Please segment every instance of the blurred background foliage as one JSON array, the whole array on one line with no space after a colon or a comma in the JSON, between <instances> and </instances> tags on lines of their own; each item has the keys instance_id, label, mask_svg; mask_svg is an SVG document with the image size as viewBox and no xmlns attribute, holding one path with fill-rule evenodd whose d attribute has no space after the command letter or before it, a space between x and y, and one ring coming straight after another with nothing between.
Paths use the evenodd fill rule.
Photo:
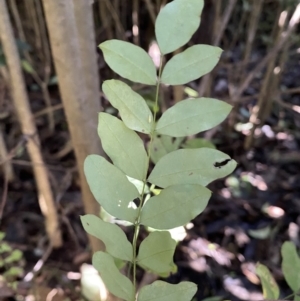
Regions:
<instances>
[{"instance_id":1,"label":"blurred background foliage","mask_svg":"<svg viewBox=\"0 0 300 301\"><path fill-rule=\"evenodd\" d=\"M18 87L4 45L6 32L3 20L0 47L0 195L0 300L97 300L96 295L106 299L101 281L86 263L90 261L90 251L103 247L87 239L79 220L79 215L88 212L98 214L100 209L91 207L94 201L84 190L85 184L81 176L82 158L87 154L101 151L101 147L95 143L97 113L100 109L117 116L117 112L107 101L101 90L103 80L118 77L106 66L97 44L109 39L121 39L143 47L156 62L159 55L154 32L154 21L159 10L168 0L56 0L50 5L51 0L0 0L0 19L5 6L8 10L9 19L18 53L30 110L20 112L14 91ZM255 269L257 261L266 265L279 285L282 298L292 293L282 275L280 249L284 241L291 240L299 250L300 212L300 118L300 31L299 27L300 9L298 0L206 0L200 27L188 44L209 44L219 46L224 50L220 62L212 73L185 86L163 87L159 99L159 106L154 108L154 90L150 87L135 84L131 87L143 96L152 110L160 114L176 102L189 97L214 97L225 101L234 106L229 118L216 128L185 140L161 136L155 138L152 160L155 164L162 155L179 148L216 147L233 157L239 164L235 172L227 178L214 183L209 187L214 193L206 211L185 227L172 231L179 244L175 257L178 271L165 280L174 283L184 279L198 283L197 300L214 297L206 300L263 300L260 278ZM37 184L37 173L31 168L39 164L45 167L55 213L48 216L42 209L39 194L43 188ZM22 121L29 119L33 121L39 141L35 142L42 157L42 162L30 153L27 147L31 140ZM59 237L54 245L46 220L59 222L59 231L54 231ZM141 286L154 279L153 275L139 271ZM94 59L90 66L78 49ZM105 220L115 221L102 210L101 215ZM79 10L91 12L80 19ZM125 230L131 240L133 230L129 227ZM93 89L88 86L94 79L96 84ZM83 30L87 24L91 25L87 33ZM92 280L94 291L87 286ZM147 147L147 137L142 137ZM152 186L151 193L158 193ZM81 99L77 102L76 98L80 93Z\"/></svg>"}]
</instances>

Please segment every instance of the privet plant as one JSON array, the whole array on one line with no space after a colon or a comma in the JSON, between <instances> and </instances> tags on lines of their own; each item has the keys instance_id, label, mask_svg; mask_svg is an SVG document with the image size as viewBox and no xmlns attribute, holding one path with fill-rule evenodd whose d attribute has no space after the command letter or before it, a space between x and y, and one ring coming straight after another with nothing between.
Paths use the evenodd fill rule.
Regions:
<instances>
[{"instance_id":1,"label":"privet plant","mask_svg":"<svg viewBox=\"0 0 300 301\"><path fill-rule=\"evenodd\" d=\"M134 229L133 242L129 242L124 232L116 224L108 223L93 215L86 215L82 217L83 228L89 233L102 240L106 247L106 252L96 252L93 256L93 265L99 272L107 288L113 295L128 301L190 301L198 289L194 283L184 282L174 285L161 281L157 281L144 287L137 293L136 277L137 265L147 270L162 276L167 276L176 270L173 259L176 243L171 237L169 230L186 224L204 210L211 195L211 191L205 187L212 181L230 174L236 166L236 162L227 155L212 148L181 149L168 153L159 160L148 177L153 140L159 135L175 137L185 137L210 129L224 120L231 110L231 106L221 101L210 98L185 99L181 101L163 113L160 119L156 120L156 109L153 114L142 97L121 80L108 80L103 83L103 90L110 103L118 110L122 120L105 113L100 113L98 131L104 150L114 164L109 163L105 158L97 155L88 156L84 164L84 171L91 190L96 199L107 212L118 219L131 223ZM142 49L132 44L117 40L109 40L99 45L110 68L122 77L134 82L156 86L155 108L157 107L160 85L183 85L198 78L211 71L217 63L221 54L221 49L207 45L195 45L174 56L163 66L164 56L178 49L187 43L200 24L200 17L203 7L203 0L174 0L163 8L158 15L155 25L156 38L161 54L160 66L157 74L155 66L149 55ZM156 229L143 240L138 247L137 243L141 225ZM129 264L129 278L122 274L116 266L116 261L121 259ZM150 140L147 152L141 139L137 132L149 135ZM151 196L148 183L161 189L159 194Z\"/></svg>"}]
</instances>

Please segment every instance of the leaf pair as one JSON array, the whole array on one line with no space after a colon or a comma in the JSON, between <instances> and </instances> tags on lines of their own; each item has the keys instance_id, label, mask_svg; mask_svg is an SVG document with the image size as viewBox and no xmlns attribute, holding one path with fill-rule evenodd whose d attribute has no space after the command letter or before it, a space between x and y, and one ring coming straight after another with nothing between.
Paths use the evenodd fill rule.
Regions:
<instances>
[{"instance_id":1,"label":"leaf pair","mask_svg":"<svg viewBox=\"0 0 300 301\"><path fill-rule=\"evenodd\" d=\"M109 80L104 82L102 87L105 94L113 106L118 109L121 117L124 123L129 129L148 134L154 129L157 134L168 135L174 137L183 137L196 134L209 129L217 125L225 119L233 107L217 99L207 98L187 99L178 103L166 111L162 116L155 127L153 125L153 116L144 99L139 94L135 92L126 84L118 80Z\"/></svg>"},{"instance_id":2,"label":"leaf pair","mask_svg":"<svg viewBox=\"0 0 300 301\"><path fill-rule=\"evenodd\" d=\"M102 252L96 252L93 257L93 265L101 274L101 276L108 290L116 296L127 301L135 301L135 293L133 284L130 280L119 272L114 263L113 258L109 254ZM137 300L140 301L189 301L195 293L197 288L195 284L188 282L182 282L176 285L172 285L161 281L155 281L154 283L143 287L139 293Z\"/></svg>"},{"instance_id":3,"label":"leaf pair","mask_svg":"<svg viewBox=\"0 0 300 301\"><path fill-rule=\"evenodd\" d=\"M101 44L100 47L103 52L105 60L112 70L121 76L134 82L150 85L157 85L157 78L155 66L149 55L141 48L124 41L114 40L110 40ZM183 85L204 75L211 71L216 65L219 60L222 51L220 48L208 45L195 45L190 47L181 53L176 55L168 61L163 70L160 81L161 83L169 85Z\"/></svg>"}]
</instances>

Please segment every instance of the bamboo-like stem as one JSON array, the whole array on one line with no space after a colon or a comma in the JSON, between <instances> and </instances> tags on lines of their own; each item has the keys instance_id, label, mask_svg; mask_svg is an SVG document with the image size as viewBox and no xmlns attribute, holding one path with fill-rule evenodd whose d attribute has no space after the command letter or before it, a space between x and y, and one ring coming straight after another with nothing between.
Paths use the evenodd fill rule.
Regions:
<instances>
[{"instance_id":1,"label":"bamboo-like stem","mask_svg":"<svg viewBox=\"0 0 300 301\"><path fill-rule=\"evenodd\" d=\"M45 216L46 230L49 237L50 243L53 247L60 247L62 244L61 234L59 226L58 217L49 180L47 170L44 164L40 148L40 144L33 116L30 107L24 80L21 68L20 60L13 33L5 0L0 0L0 36L3 48L10 74L12 97L13 95L13 102L19 118L23 134L27 137L27 150L32 162L41 163L33 166L34 173L37 184L39 205L44 216Z\"/></svg>"},{"instance_id":2,"label":"bamboo-like stem","mask_svg":"<svg viewBox=\"0 0 300 301\"><path fill-rule=\"evenodd\" d=\"M213 45L217 47L220 43L223 35L225 31L227 25L233 12L236 2L236 0L230 0L222 16L222 19L220 23L216 21L216 23L214 27L214 36ZM200 96L207 94L210 89L211 85L211 81L213 74L214 73L210 73L206 75L201 79L201 83L198 90ZM221 2L217 0L217 8L218 6L216 17L215 15L215 20L219 19L219 15L221 7L220 2L221 4Z\"/></svg>"},{"instance_id":3,"label":"bamboo-like stem","mask_svg":"<svg viewBox=\"0 0 300 301\"><path fill-rule=\"evenodd\" d=\"M11 182L13 181L15 177L12 165L9 159L8 161L4 162L3 165L3 171L5 179L9 182ZM8 157L8 154L5 142L3 130L1 126L0 127L0 162Z\"/></svg>"},{"instance_id":4,"label":"bamboo-like stem","mask_svg":"<svg viewBox=\"0 0 300 301\"><path fill-rule=\"evenodd\" d=\"M89 154L94 153L101 154L101 149L95 150L95 141L98 141L97 132L97 125L92 125L98 112L97 106L92 116L88 116L86 106L93 107L98 100L99 95L94 95L92 99L87 99L87 88L84 78L89 76L83 72L82 61L81 52L75 18L73 4L72 0L57 0L55 1L43 0L43 4L49 33L50 40L55 67L57 73L61 95L70 132L75 154L77 160L79 176L85 213L99 215L100 208L98 203L95 200L90 190L84 174L83 167L84 160ZM89 235L91 246L93 251L103 250L104 246L102 242ZM98 65L95 61L94 68ZM92 57L94 54L86 54ZM94 42L86 41L87 44Z\"/></svg>"},{"instance_id":5,"label":"bamboo-like stem","mask_svg":"<svg viewBox=\"0 0 300 301\"><path fill-rule=\"evenodd\" d=\"M232 100L234 103L237 102L240 97L245 90L250 84L254 78L257 73L261 71L276 54L283 49L284 46L294 31L300 20L300 4L298 4L289 22L288 29L282 32L282 33L278 41L274 46L263 59L248 75L239 86L239 87L232 96Z\"/></svg>"},{"instance_id":6,"label":"bamboo-like stem","mask_svg":"<svg viewBox=\"0 0 300 301\"><path fill-rule=\"evenodd\" d=\"M275 66L278 56L278 54L273 57L269 62L267 68L260 91L257 104L253 109L249 122L253 125L249 135L245 139L244 147L247 151L251 147L253 143L255 130L259 124L263 123L269 113L274 96L277 92L276 85L282 72L283 64L285 61L285 53L289 47L289 43L287 42L284 47L284 51L282 53L280 66L275 70ZM283 11L279 14L277 23L274 24L273 33L274 39L276 42L279 40L284 28L286 21L287 11Z\"/></svg>"},{"instance_id":7,"label":"bamboo-like stem","mask_svg":"<svg viewBox=\"0 0 300 301\"><path fill-rule=\"evenodd\" d=\"M33 66L33 61L28 51L24 51L24 55L27 61L31 64L32 68L31 72L30 73L34 79L41 89L47 108L51 107L51 99L48 88L48 83L51 70L50 65L51 67L51 61L46 61L47 65L45 69L45 80L43 80L35 70ZM12 9L14 19L17 25L19 35L23 42L26 42L26 39L22 24L20 17L15 0L10 1ZM52 133L54 130L55 125L53 112L50 110L48 111L49 129ZM31 4L33 4L33 8L31 13L33 14L33 18L35 19L34 12L34 3ZM39 34L39 30L38 28L37 33ZM40 40L38 38L38 36L36 40ZM37 27L39 26L35 26L33 27ZM39 42L38 45L40 44Z\"/></svg>"},{"instance_id":8,"label":"bamboo-like stem","mask_svg":"<svg viewBox=\"0 0 300 301\"><path fill-rule=\"evenodd\" d=\"M133 0L132 15L132 25L133 41L135 45L139 45L139 0Z\"/></svg>"}]
</instances>

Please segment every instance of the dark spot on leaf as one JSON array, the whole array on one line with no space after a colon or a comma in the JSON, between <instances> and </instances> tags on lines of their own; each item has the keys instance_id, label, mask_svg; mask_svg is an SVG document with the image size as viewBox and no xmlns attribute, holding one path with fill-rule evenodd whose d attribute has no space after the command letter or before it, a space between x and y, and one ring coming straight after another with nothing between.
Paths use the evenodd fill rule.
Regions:
<instances>
[{"instance_id":1,"label":"dark spot on leaf","mask_svg":"<svg viewBox=\"0 0 300 301\"><path fill-rule=\"evenodd\" d=\"M192 175L193 175L193 173L192 171L189 175L189 176Z\"/></svg>"},{"instance_id":2,"label":"dark spot on leaf","mask_svg":"<svg viewBox=\"0 0 300 301\"><path fill-rule=\"evenodd\" d=\"M138 208L140 204L140 199L138 198L134 199L133 201Z\"/></svg>"},{"instance_id":3,"label":"dark spot on leaf","mask_svg":"<svg viewBox=\"0 0 300 301\"><path fill-rule=\"evenodd\" d=\"M161 138L161 135L157 135L157 138Z\"/></svg>"},{"instance_id":4,"label":"dark spot on leaf","mask_svg":"<svg viewBox=\"0 0 300 301\"><path fill-rule=\"evenodd\" d=\"M154 149L155 152L158 150L155 146Z\"/></svg>"},{"instance_id":5,"label":"dark spot on leaf","mask_svg":"<svg viewBox=\"0 0 300 301\"><path fill-rule=\"evenodd\" d=\"M227 165L228 162L232 160L231 159L227 159L225 160L220 162L216 162L214 163L214 167L219 168L223 167L223 166Z\"/></svg>"},{"instance_id":6,"label":"dark spot on leaf","mask_svg":"<svg viewBox=\"0 0 300 301\"><path fill-rule=\"evenodd\" d=\"M89 225L89 223L87 222L88 227Z\"/></svg>"}]
</instances>

